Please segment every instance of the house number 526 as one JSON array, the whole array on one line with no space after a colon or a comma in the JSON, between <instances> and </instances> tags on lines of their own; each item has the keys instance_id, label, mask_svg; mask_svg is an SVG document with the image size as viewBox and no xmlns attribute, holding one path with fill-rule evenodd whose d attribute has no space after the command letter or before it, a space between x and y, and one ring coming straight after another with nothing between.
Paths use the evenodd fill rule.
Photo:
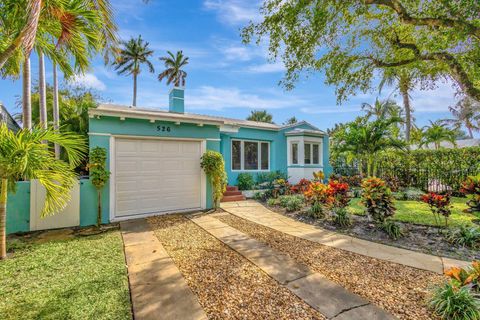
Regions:
<instances>
[{"instance_id":1,"label":"house number 526","mask_svg":"<svg viewBox=\"0 0 480 320\"><path fill-rule=\"evenodd\" d=\"M166 132L164 131L170 132L171 130L169 126L157 126L157 131Z\"/></svg>"}]
</instances>

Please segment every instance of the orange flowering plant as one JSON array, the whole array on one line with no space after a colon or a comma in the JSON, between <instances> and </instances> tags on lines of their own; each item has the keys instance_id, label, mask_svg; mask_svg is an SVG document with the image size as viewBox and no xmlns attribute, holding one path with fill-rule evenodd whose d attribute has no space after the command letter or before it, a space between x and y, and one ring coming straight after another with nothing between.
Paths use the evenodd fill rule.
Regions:
<instances>
[{"instance_id":1,"label":"orange flowering plant","mask_svg":"<svg viewBox=\"0 0 480 320\"><path fill-rule=\"evenodd\" d=\"M310 183L307 189L304 194L306 200L312 203L318 204L322 204L326 206L330 206L334 201L333 190L329 186L324 184L320 182L315 181Z\"/></svg>"},{"instance_id":2,"label":"orange flowering plant","mask_svg":"<svg viewBox=\"0 0 480 320\"><path fill-rule=\"evenodd\" d=\"M376 222L379 223L384 223L388 217L394 216L396 209L393 204L393 196L391 191L386 184L384 180L374 177L373 177L362 180L362 203L365 205L368 216Z\"/></svg>"},{"instance_id":3,"label":"orange flowering plant","mask_svg":"<svg viewBox=\"0 0 480 320\"><path fill-rule=\"evenodd\" d=\"M480 173L476 176L470 176L462 183L460 191L466 195L469 199L466 204L470 207L469 212L480 212Z\"/></svg>"},{"instance_id":4,"label":"orange flowering plant","mask_svg":"<svg viewBox=\"0 0 480 320\"><path fill-rule=\"evenodd\" d=\"M467 268L453 267L446 271L445 270L445 275L449 277L451 282L458 288L465 286L469 286L476 291L480 291L479 283L480 281L480 261L473 261L471 267Z\"/></svg>"},{"instance_id":5,"label":"orange flowering plant","mask_svg":"<svg viewBox=\"0 0 480 320\"><path fill-rule=\"evenodd\" d=\"M349 190L349 185L346 183L342 183L336 180L330 180L328 186L329 187L334 198L334 203L335 207L338 207L343 208L347 207L350 201Z\"/></svg>"},{"instance_id":6,"label":"orange flowering plant","mask_svg":"<svg viewBox=\"0 0 480 320\"><path fill-rule=\"evenodd\" d=\"M445 226L448 226L448 219L451 213L451 199L449 194L442 195L431 192L422 196L421 200L429 205L431 210L434 215L436 222L438 226L442 215L445 220Z\"/></svg>"}]
</instances>

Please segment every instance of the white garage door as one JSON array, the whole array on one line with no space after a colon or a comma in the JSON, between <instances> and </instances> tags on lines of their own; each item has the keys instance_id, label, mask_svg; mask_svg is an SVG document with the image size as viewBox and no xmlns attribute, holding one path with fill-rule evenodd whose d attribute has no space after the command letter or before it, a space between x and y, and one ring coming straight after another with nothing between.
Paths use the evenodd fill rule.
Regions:
<instances>
[{"instance_id":1,"label":"white garage door","mask_svg":"<svg viewBox=\"0 0 480 320\"><path fill-rule=\"evenodd\" d=\"M122 217L169 211L196 209L201 207L201 170L200 166L201 148L201 143L194 141L160 140L133 139L115 138L115 217Z\"/></svg>"}]
</instances>

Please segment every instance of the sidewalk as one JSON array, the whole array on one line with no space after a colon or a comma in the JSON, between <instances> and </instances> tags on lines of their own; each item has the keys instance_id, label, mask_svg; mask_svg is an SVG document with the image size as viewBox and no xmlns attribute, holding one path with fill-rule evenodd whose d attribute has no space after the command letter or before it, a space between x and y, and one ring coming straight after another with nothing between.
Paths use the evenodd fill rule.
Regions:
<instances>
[{"instance_id":1,"label":"sidewalk","mask_svg":"<svg viewBox=\"0 0 480 320\"><path fill-rule=\"evenodd\" d=\"M328 246L383 260L438 273L442 273L446 270L454 266L466 267L470 264L469 262L431 255L394 247L360 239L326 230L318 227L303 223L274 212L265 207L261 204L252 200L232 202L221 203L221 208L226 211L234 215L281 232Z\"/></svg>"}]
</instances>

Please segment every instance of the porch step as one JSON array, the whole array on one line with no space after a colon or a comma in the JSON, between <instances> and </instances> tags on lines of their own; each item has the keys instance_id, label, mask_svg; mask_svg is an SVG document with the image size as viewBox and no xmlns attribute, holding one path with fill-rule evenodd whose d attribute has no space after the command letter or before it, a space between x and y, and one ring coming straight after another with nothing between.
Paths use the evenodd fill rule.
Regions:
<instances>
[{"instance_id":1,"label":"porch step","mask_svg":"<svg viewBox=\"0 0 480 320\"><path fill-rule=\"evenodd\" d=\"M231 196L242 195L242 192L240 191L225 191L223 195L226 196Z\"/></svg>"},{"instance_id":2,"label":"porch step","mask_svg":"<svg viewBox=\"0 0 480 320\"><path fill-rule=\"evenodd\" d=\"M229 191L239 191L237 186L227 186L226 189L227 193Z\"/></svg>"},{"instance_id":3,"label":"porch step","mask_svg":"<svg viewBox=\"0 0 480 320\"><path fill-rule=\"evenodd\" d=\"M240 201L246 200L245 196L243 194L237 195L223 196L221 202L225 202Z\"/></svg>"}]
</instances>

